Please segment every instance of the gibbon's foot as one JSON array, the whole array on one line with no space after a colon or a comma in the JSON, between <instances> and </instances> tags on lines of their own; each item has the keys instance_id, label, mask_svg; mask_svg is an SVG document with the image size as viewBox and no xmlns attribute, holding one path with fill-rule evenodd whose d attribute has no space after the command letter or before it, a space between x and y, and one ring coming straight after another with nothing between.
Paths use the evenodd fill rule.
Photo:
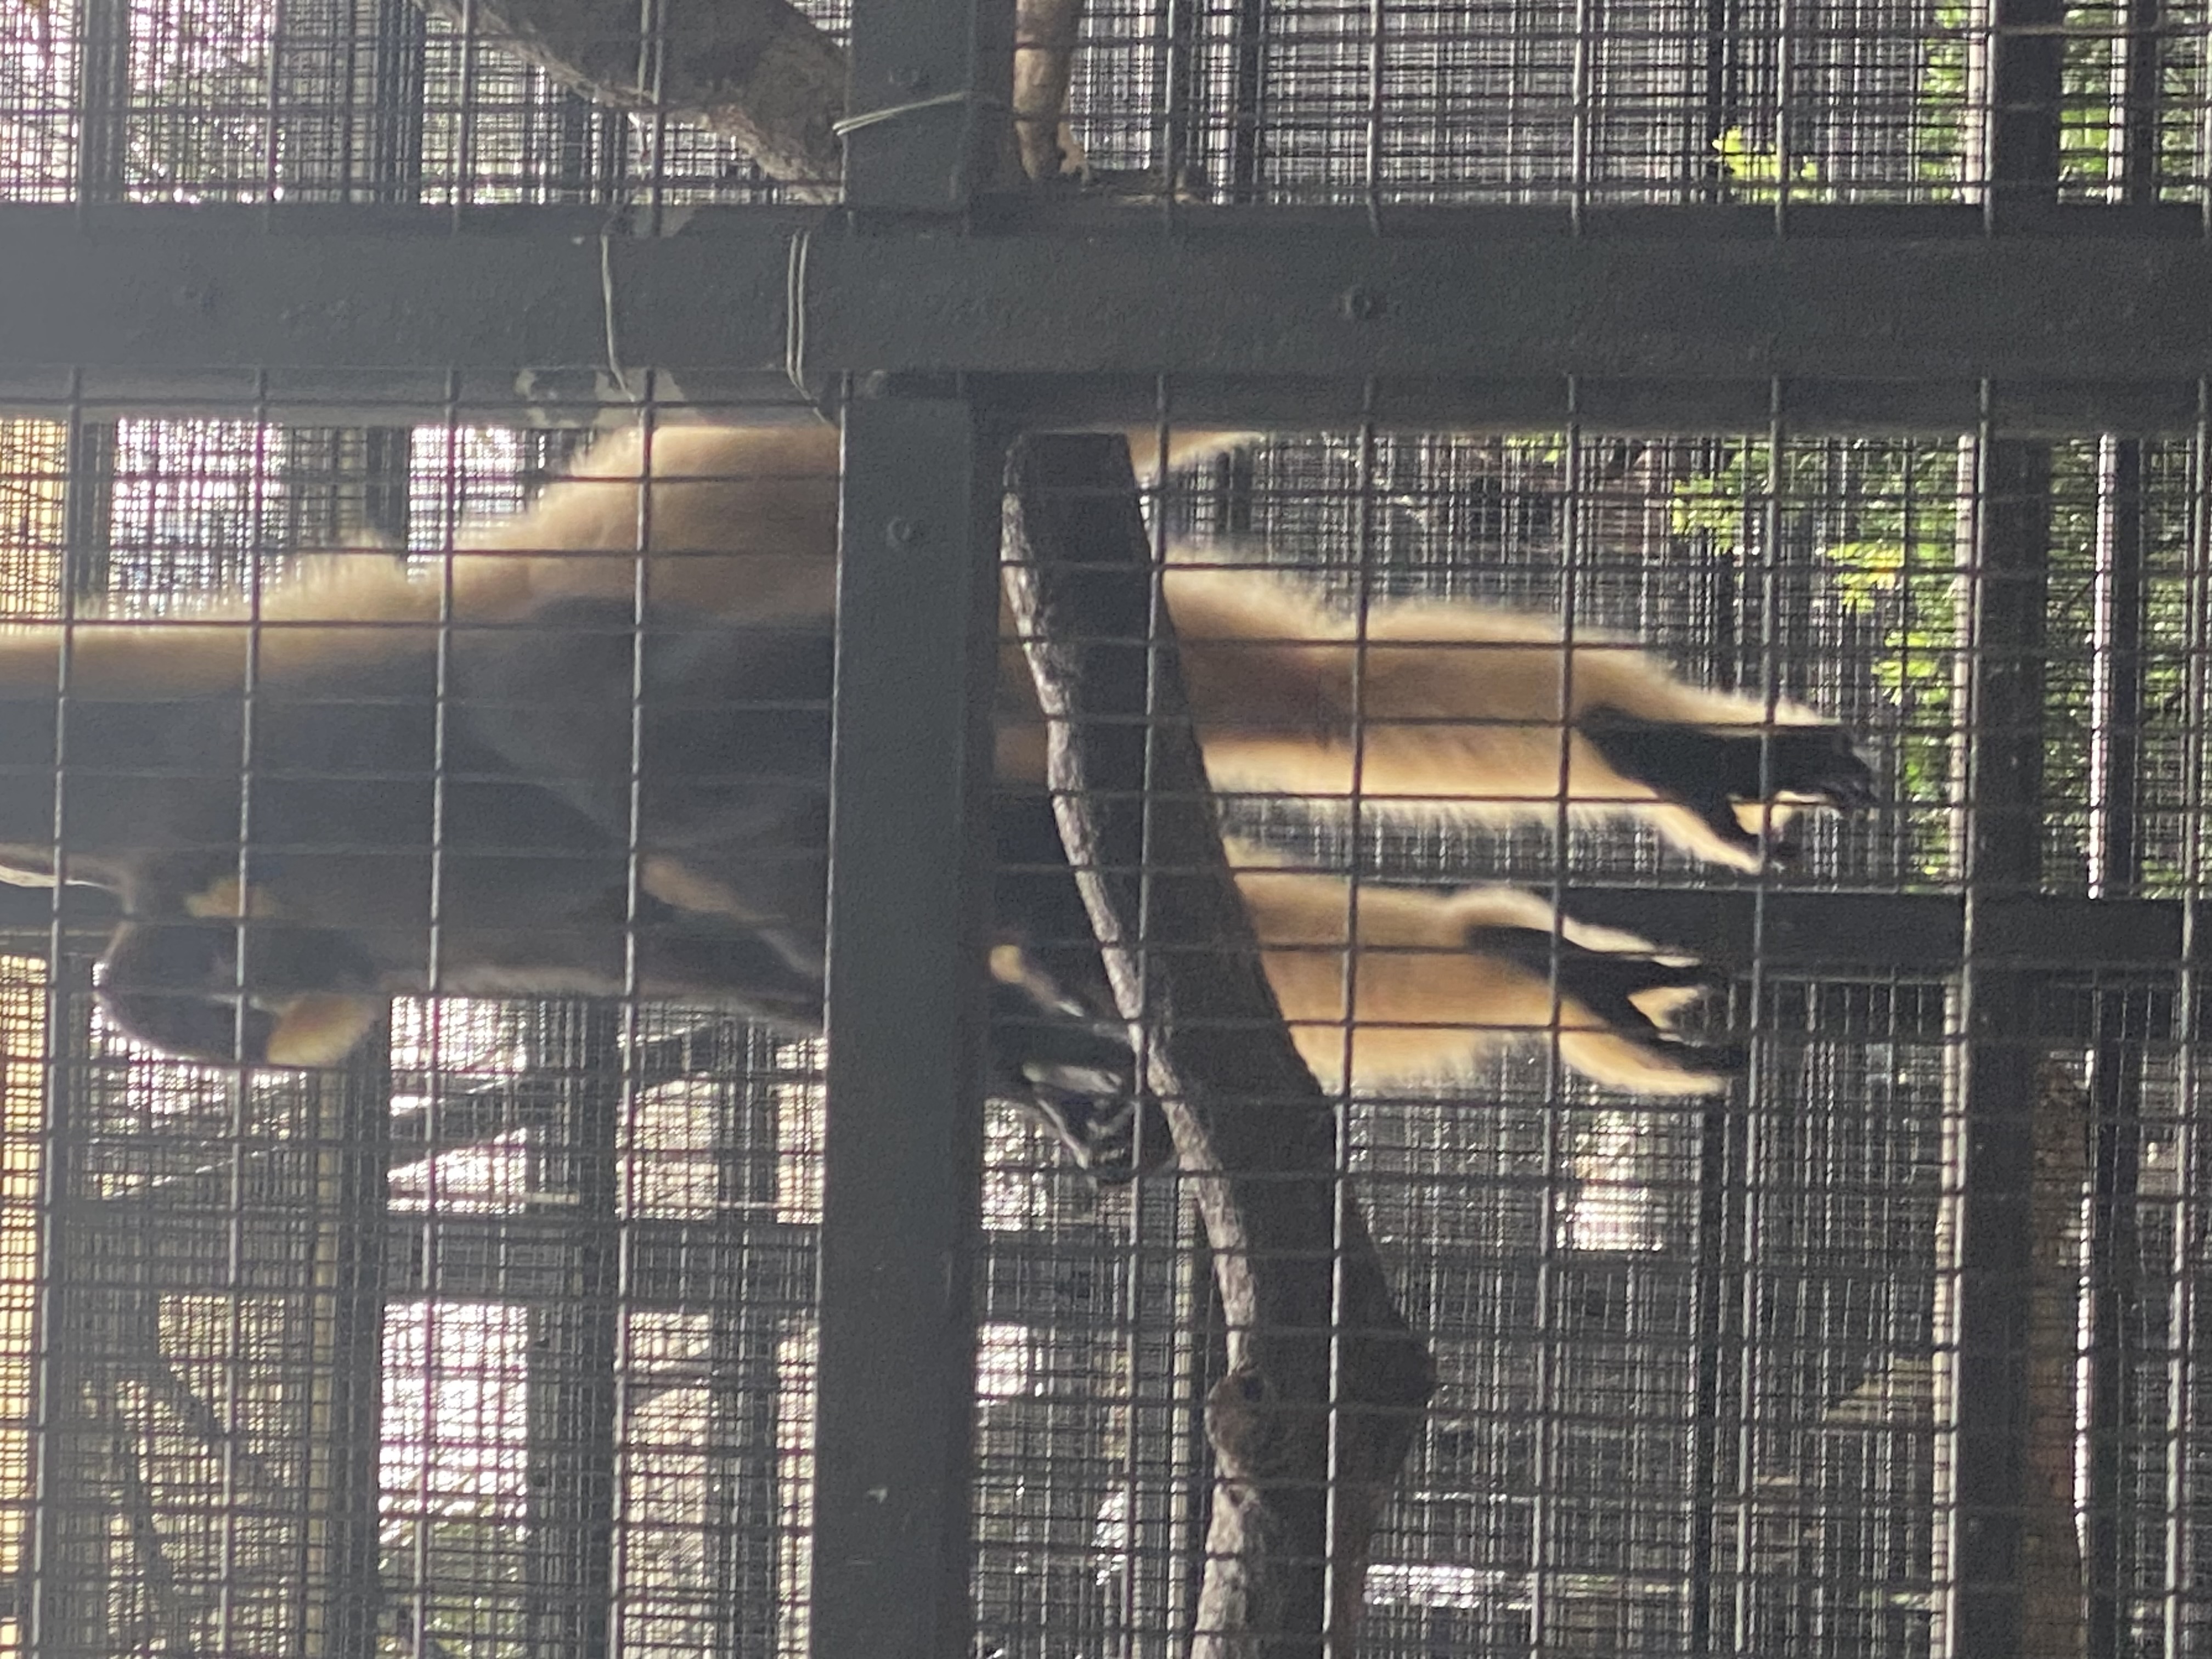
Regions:
<instances>
[{"instance_id":1,"label":"gibbon's foot","mask_svg":"<svg viewBox=\"0 0 2212 1659\"><path fill-rule=\"evenodd\" d=\"M1158 1103L1137 1085L1137 1059L1118 1027L1068 1009L1042 1004L1028 987L995 981L992 988L992 1091L1029 1111L1054 1132L1079 1167L1100 1184L1119 1184L1163 1167L1174 1155L1170 1133Z\"/></svg>"},{"instance_id":2,"label":"gibbon's foot","mask_svg":"<svg viewBox=\"0 0 2212 1659\"><path fill-rule=\"evenodd\" d=\"M1759 831L1744 827L1738 808L1769 800L1779 803L1822 802L1844 813L1876 805L1874 775L1845 727L1832 724L1785 724L1744 729L1648 720L1613 708L1596 708L1578 717L1577 728L1615 772L1692 812L1718 840L1754 859L1764 850L1786 860L1798 850L1786 810L1771 815L1774 834L1764 847Z\"/></svg>"},{"instance_id":3,"label":"gibbon's foot","mask_svg":"<svg viewBox=\"0 0 2212 1659\"><path fill-rule=\"evenodd\" d=\"M1470 951L1508 963L1556 988L1562 1040L1578 1048L1590 1035L1584 1020L1595 1020L1606 1036L1630 1046L1664 1072L1721 1085L1742 1072L1747 1056L1736 1045L1705 1045L1682 1041L1672 1030L1673 1016L1689 1003L1728 982L1725 973L1701 963L1667 960L1644 952L1593 948L1541 928L1483 925L1468 928L1465 940Z\"/></svg>"},{"instance_id":4,"label":"gibbon's foot","mask_svg":"<svg viewBox=\"0 0 2212 1659\"><path fill-rule=\"evenodd\" d=\"M1167 1167L1175 1158L1170 1132L1158 1104L1149 1094L1114 1097L1097 1090L1066 1091L1035 1081L1017 1102L1054 1132L1079 1170L1101 1186L1118 1186Z\"/></svg>"}]
</instances>

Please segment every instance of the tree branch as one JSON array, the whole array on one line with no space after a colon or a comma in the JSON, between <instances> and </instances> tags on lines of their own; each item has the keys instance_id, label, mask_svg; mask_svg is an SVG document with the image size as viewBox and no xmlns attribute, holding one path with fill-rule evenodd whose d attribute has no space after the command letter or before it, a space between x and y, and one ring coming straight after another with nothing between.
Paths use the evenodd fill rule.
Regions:
<instances>
[{"instance_id":1,"label":"tree branch","mask_svg":"<svg viewBox=\"0 0 2212 1659\"><path fill-rule=\"evenodd\" d=\"M638 7L595 0L419 0L426 10L460 27L465 6L480 42L519 54L564 85L608 107L629 112L664 108L672 118L729 136L801 200L832 200L839 181L842 155L832 125L845 112L848 70L843 49L786 0L664 0L657 63L645 50Z\"/></svg>"},{"instance_id":2,"label":"tree branch","mask_svg":"<svg viewBox=\"0 0 2212 1659\"><path fill-rule=\"evenodd\" d=\"M830 201L836 196L843 156L833 125L847 112L848 68L845 50L787 0L662 0L657 54L648 52L638 7L623 0L418 0L426 10L455 25L472 27L479 41L516 54L597 104L629 112L662 109L673 119L729 137L801 201ZM1080 32L1084 0L1018 0L1010 141L1029 179L1045 185L1085 170L1065 123L1073 59Z\"/></svg>"},{"instance_id":3,"label":"tree branch","mask_svg":"<svg viewBox=\"0 0 2212 1659\"><path fill-rule=\"evenodd\" d=\"M1144 1031L1148 1080L1164 1108L1210 1241L1229 1329L1229 1370L1210 1394L1206 1422L1218 1472L1193 1659L1290 1659L1318 1654L1324 1626L1341 1643L1357 1622L1373 1527L1418 1429L1434 1380L1431 1357L1399 1315L1358 1206L1340 1182L1334 1110L1291 1047L1224 851L1164 615L1153 626L1150 546L1124 442L1112 436L1024 440L1013 456L1008 558L1014 611L1051 728L1050 778L1064 842L1078 872L1121 1008Z\"/></svg>"}]
</instances>

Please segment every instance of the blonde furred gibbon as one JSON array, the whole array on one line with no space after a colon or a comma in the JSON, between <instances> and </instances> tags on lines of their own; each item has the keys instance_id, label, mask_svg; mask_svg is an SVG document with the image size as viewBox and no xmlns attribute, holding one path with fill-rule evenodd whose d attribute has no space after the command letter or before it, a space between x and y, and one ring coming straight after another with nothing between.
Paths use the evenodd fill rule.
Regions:
<instances>
[{"instance_id":1,"label":"blonde furred gibbon","mask_svg":"<svg viewBox=\"0 0 2212 1659\"><path fill-rule=\"evenodd\" d=\"M826 426L745 428L666 422L605 437L520 514L471 524L450 556L411 573L384 549L320 555L293 577L157 622L81 616L0 633L0 697L127 698L222 692L258 679L283 679L434 647L440 627L517 620L552 599L634 595L642 536L645 590L656 608L755 621L826 617L834 611L840 434ZM1361 799L1364 810L1555 817L1564 806L1575 815L1633 814L1693 854L1746 870L1759 855L1612 767L1571 723L1590 709L1612 708L1649 721L1746 731L1822 722L1810 709L1688 687L1630 644L1578 629L1568 649L1555 622L1463 602L1378 602L1350 617L1273 574L1205 562L1219 550L1177 548L1163 580L1208 769L1218 788ZM1566 1060L1599 1081L1650 1092L1702 1092L1722 1083L1616 1035L1536 974L1465 948L1470 927L1553 928L1551 908L1526 895L1484 889L1453 895L1362 890L1351 1070L1362 1081L1459 1070L1494 1034L1553 1032ZM1238 878L1301 1052L1326 1076L1344 1065L1346 884L1255 866ZM1026 672L1011 645L1001 682L1011 714L1000 738L1002 774L1041 781L1043 744ZM33 878L50 860L51 795L0 822L0 857ZM1197 433L1168 447L1170 466L1242 440ZM1644 951L1641 941L1570 927L1567 936L1595 949ZM1649 1012L1662 1028L1694 992L1652 993ZM1737 805L1745 829L1772 825L1787 801Z\"/></svg>"}]
</instances>

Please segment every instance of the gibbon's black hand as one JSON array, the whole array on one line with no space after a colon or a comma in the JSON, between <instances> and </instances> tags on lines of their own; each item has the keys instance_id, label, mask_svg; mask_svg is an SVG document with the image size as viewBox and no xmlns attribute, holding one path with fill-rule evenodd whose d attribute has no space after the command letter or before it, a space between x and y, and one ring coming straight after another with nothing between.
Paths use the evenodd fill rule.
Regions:
<instances>
[{"instance_id":1,"label":"gibbon's black hand","mask_svg":"<svg viewBox=\"0 0 2212 1659\"><path fill-rule=\"evenodd\" d=\"M1547 979L1556 988L1563 1025L1574 1024L1577 1013L1595 1018L1626 1043L1648 1050L1656 1062L1725 1079L1741 1073L1747 1056L1737 1046L1686 1043L1671 1030L1671 1015L1691 1000L1725 985L1728 975L1705 964L1618 950L1595 949L1543 929L1485 926L1469 928L1466 941L1469 950L1514 963L1538 979Z\"/></svg>"},{"instance_id":2,"label":"gibbon's black hand","mask_svg":"<svg viewBox=\"0 0 2212 1659\"><path fill-rule=\"evenodd\" d=\"M1761 850L1761 835L1741 822L1745 810L1765 802L1825 804L1844 812L1871 807L1878 802L1873 774L1847 732L1838 726L1812 724L1744 729L1662 723L1601 706L1579 715L1575 726L1621 776L1689 811L1716 836L1755 858ZM1795 852L1778 816L1766 852L1786 859ZM1753 811L1753 824L1767 814Z\"/></svg>"}]
</instances>

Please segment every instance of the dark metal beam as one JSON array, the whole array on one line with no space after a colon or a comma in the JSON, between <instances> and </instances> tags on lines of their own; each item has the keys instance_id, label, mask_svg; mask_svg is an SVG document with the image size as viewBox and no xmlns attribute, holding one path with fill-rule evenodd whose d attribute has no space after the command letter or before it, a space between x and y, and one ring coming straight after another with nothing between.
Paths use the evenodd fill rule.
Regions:
<instances>
[{"instance_id":1,"label":"dark metal beam","mask_svg":"<svg viewBox=\"0 0 2212 1659\"><path fill-rule=\"evenodd\" d=\"M1570 889L1561 906L1576 919L1621 927L1732 969L1747 969L1757 949L1769 970L1785 977L1937 979L1957 970L1963 958L1963 901L1951 896L1777 890L1765 895L1763 924L1754 920L1759 895L1749 890L1703 890L1595 887ZM2184 966L2179 902L2018 894L1989 898L1978 913L1975 952L1978 963L2072 976L2093 974L2170 975Z\"/></svg>"},{"instance_id":2,"label":"dark metal beam","mask_svg":"<svg viewBox=\"0 0 2212 1659\"><path fill-rule=\"evenodd\" d=\"M1433 418L1468 391L1541 410L1563 399L1562 376L1620 385L1622 420L1663 421L1683 404L1647 381L1690 381L1689 405L1722 386L1765 400L1771 376L1808 385L1790 415L1879 424L1898 408L1957 428L1973 423L1969 390L1982 377L1999 380L1998 422L2034 422L2049 395L2086 382L2125 424L2183 429L2194 410L2178 383L2212 370L2212 246L2177 234L2191 216L2104 210L2051 215L2047 234L1986 240L1968 211L1798 211L1787 240L1747 232L1772 223L1761 211L1680 210L1677 220L1591 216L1591 234L1570 237L1550 210L1425 214L1378 239L1347 214L1182 213L1171 235L1148 215L1042 212L999 233L957 235L903 222L851 228L810 210L700 211L678 235L613 240L603 284L599 218L555 208L449 215L411 209L132 208L87 211L32 205L0 209L11 302L0 315L0 398L14 408L66 401L71 366L94 401L170 397L248 406L264 374L269 400L422 409L496 411L585 397L605 357L610 306L626 365L665 368L694 392L730 375L781 376L788 346L802 345L805 370L1080 376L1095 400L1198 363L1188 414L1265 402L1269 381L1293 382L1295 410L1336 379L1340 413L1356 416L1359 381L1372 375L1409 418ZM787 335L786 282L805 231L803 338Z\"/></svg>"},{"instance_id":3,"label":"dark metal beam","mask_svg":"<svg viewBox=\"0 0 2212 1659\"><path fill-rule=\"evenodd\" d=\"M862 399L847 410L831 796L824 1133L811 1654L943 1659L969 1651L969 1486L974 1408L973 1266L979 1238L984 919L988 905L988 828L1002 464L958 400Z\"/></svg>"},{"instance_id":4,"label":"dark metal beam","mask_svg":"<svg viewBox=\"0 0 2212 1659\"><path fill-rule=\"evenodd\" d=\"M2032 1293L2039 1244L2034 1226L2035 1118L2051 1035L2038 1021L2038 977L1996 961L1987 933L1991 908L2037 892L2043 884L2048 605L2053 533L2053 457L2050 447L2004 435L1991 415L1977 436L1963 716L1966 731L1964 960L1955 1000L1960 1127L1951 1171L1958 1188L1947 1268L1953 1273L1952 1365L1951 1479L1938 1496L1949 1510L1947 1632L1954 1659L2002 1659L2021 1653L2030 1626L2031 1575L2064 1571L2055 1534L2073 1523L2029 1478L2040 1414L2030 1392ZM2064 0L1992 0L1982 147L1984 222L1994 233L2035 233L2056 216L2060 175Z\"/></svg>"},{"instance_id":5,"label":"dark metal beam","mask_svg":"<svg viewBox=\"0 0 2212 1659\"><path fill-rule=\"evenodd\" d=\"M2036 1240L2030 1224L2033 1160L2032 1113L2052 1035L2039 1018L2037 976L2002 961L1989 933L1994 908L2023 901L2040 884L2043 864L2045 666L2051 515L2050 449L1984 437L1980 445L1968 700L1967 886L1957 1026L1961 1035L1960 1184L1954 1261L1957 1292L1952 1617L1959 1659L1993 1659L2021 1651L2026 1591L2024 1541L2029 1529L2027 1305Z\"/></svg>"}]
</instances>

